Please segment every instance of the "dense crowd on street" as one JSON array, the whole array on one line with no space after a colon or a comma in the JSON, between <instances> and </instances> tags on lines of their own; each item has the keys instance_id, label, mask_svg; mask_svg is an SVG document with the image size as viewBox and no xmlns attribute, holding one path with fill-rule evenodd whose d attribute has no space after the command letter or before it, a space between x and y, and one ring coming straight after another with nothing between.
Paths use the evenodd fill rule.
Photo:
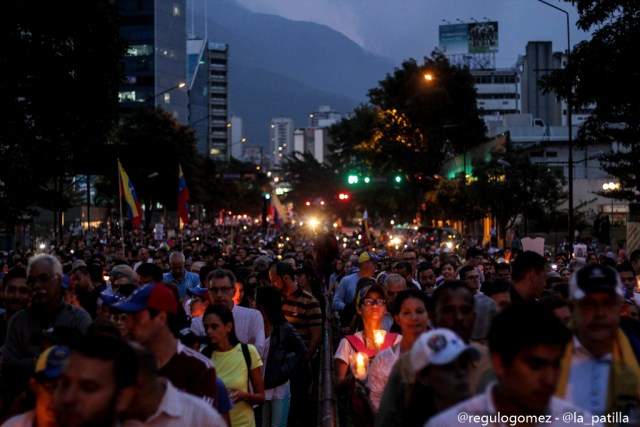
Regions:
<instances>
[{"instance_id":1,"label":"dense crowd on street","mask_svg":"<svg viewBox=\"0 0 640 427\"><path fill-rule=\"evenodd\" d=\"M551 425L640 426L640 285L640 251L576 245L573 250L554 254L525 250L518 244L502 250L467 236L455 245L438 244L419 234L400 245L391 245L383 231L378 236L338 235L327 228L285 230L271 235L255 225L238 223L233 226L194 227L161 237L138 229L122 238L104 234L66 236L36 249L20 248L2 253L0 405L1 426L193 426L274 427L319 425L324 417L319 408L323 345L331 345L333 393L341 426L378 426Z\"/></svg>"}]
</instances>

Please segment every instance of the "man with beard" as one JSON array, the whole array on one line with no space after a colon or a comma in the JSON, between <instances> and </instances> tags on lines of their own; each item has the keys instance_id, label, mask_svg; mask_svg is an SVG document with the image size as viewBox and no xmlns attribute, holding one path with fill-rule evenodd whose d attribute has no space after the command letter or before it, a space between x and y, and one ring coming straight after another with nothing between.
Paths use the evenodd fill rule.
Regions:
<instances>
[{"instance_id":1,"label":"man with beard","mask_svg":"<svg viewBox=\"0 0 640 427\"><path fill-rule=\"evenodd\" d=\"M137 372L136 356L134 350L126 342L114 337L103 335L96 335L84 338L74 346L68 359L65 364L54 395L54 404L58 425L68 427L111 427L117 425L119 416L128 408L134 397Z\"/></svg>"},{"instance_id":2,"label":"man with beard","mask_svg":"<svg viewBox=\"0 0 640 427\"><path fill-rule=\"evenodd\" d=\"M64 302L62 291L62 266L58 258L47 254L42 254L29 258L26 283L30 290L31 296L31 303L29 307L16 313L9 321L3 354L2 371L2 384L11 384L8 394L2 397L6 408L12 399L27 388L29 378L34 369L36 360L42 350L38 340L31 339L35 335L39 335L44 331L61 325L74 328L85 334L92 321L88 312L82 308Z\"/></svg>"}]
</instances>

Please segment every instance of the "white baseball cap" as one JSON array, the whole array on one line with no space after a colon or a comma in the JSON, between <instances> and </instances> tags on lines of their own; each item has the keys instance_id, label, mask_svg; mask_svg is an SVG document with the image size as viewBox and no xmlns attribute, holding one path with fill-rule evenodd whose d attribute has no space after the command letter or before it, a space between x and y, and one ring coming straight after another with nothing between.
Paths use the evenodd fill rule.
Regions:
<instances>
[{"instance_id":1,"label":"white baseball cap","mask_svg":"<svg viewBox=\"0 0 640 427\"><path fill-rule=\"evenodd\" d=\"M445 328L435 328L420 335L410 351L410 357L411 365L414 371L418 372L430 365L444 365L452 362L465 352L469 352L473 360L477 360L480 356L477 350L464 342L464 340L454 332Z\"/></svg>"}]
</instances>

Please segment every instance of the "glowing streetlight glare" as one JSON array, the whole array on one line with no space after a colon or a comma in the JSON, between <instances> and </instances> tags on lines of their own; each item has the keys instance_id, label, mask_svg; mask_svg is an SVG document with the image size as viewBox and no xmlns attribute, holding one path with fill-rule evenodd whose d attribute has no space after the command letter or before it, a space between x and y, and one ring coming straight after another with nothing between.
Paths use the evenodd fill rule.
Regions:
<instances>
[{"instance_id":1,"label":"glowing streetlight glare","mask_svg":"<svg viewBox=\"0 0 640 427\"><path fill-rule=\"evenodd\" d=\"M312 227L310 228L315 228L318 224L318 220L314 218L309 220L309 225Z\"/></svg>"},{"instance_id":2,"label":"glowing streetlight glare","mask_svg":"<svg viewBox=\"0 0 640 427\"><path fill-rule=\"evenodd\" d=\"M602 186L603 190L616 190L620 188L620 184L618 183L608 182L610 183L604 183Z\"/></svg>"},{"instance_id":3,"label":"glowing streetlight glare","mask_svg":"<svg viewBox=\"0 0 640 427\"><path fill-rule=\"evenodd\" d=\"M429 81L433 81L433 75L430 73L425 73L424 76L425 80Z\"/></svg>"}]
</instances>

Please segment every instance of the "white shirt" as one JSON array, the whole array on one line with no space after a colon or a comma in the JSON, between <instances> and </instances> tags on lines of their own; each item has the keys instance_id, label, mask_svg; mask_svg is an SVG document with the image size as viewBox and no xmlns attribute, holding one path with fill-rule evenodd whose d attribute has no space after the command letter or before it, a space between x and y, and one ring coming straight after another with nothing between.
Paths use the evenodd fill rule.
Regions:
<instances>
[{"instance_id":1,"label":"white shirt","mask_svg":"<svg viewBox=\"0 0 640 427\"><path fill-rule=\"evenodd\" d=\"M263 317L259 310L249 308L240 306L234 304L232 311L234 319L234 326L237 338L244 343L249 343L254 345L261 355L265 347L265 339ZM206 336L203 324L203 316L192 319L190 328L197 336Z\"/></svg>"},{"instance_id":2,"label":"white shirt","mask_svg":"<svg viewBox=\"0 0 640 427\"><path fill-rule=\"evenodd\" d=\"M369 370L367 378L367 385L370 391L370 399L373 406L376 411L378 410L383 393L393 366L400 356L400 345L394 345L382 351L374 358L369 367Z\"/></svg>"},{"instance_id":3,"label":"white shirt","mask_svg":"<svg viewBox=\"0 0 640 427\"><path fill-rule=\"evenodd\" d=\"M499 413L496 409L492 394L495 384L491 384L485 392L465 400L434 416L426 423L425 427L477 426L488 427L507 427L522 424L517 422L514 415L510 420L509 415ZM578 426L583 427L587 425L594 427L603 427L602 423L596 422L591 425L592 419L591 415L569 402L552 396L544 415L540 415L539 421L535 425L541 427L561 427ZM498 415L502 418L497 419Z\"/></svg>"},{"instance_id":4,"label":"white shirt","mask_svg":"<svg viewBox=\"0 0 640 427\"><path fill-rule=\"evenodd\" d=\"M126 420L123 427L179 427L188 426L197 427L201 426L214 427L226 427L226 422L218 412L209 404L199 397L178 390L167 380L165 393L155 413L143 422L136 420Z\"/></svg>"},{"instance_id":5,"label":"white shirt","mask_svg":"<svg viewBox=\"0 0 640 427\"><path fill-rule=\"evenodd\" d=\"M595 415L604 415L607 410L607 398L609 387L609 379L611 368L612 357L611 352L601 358L597 358L590 353L580 342L574 334L573 340L574 348L565 397L569 401L589 411Z\"/></svg>"}]
</instances>

